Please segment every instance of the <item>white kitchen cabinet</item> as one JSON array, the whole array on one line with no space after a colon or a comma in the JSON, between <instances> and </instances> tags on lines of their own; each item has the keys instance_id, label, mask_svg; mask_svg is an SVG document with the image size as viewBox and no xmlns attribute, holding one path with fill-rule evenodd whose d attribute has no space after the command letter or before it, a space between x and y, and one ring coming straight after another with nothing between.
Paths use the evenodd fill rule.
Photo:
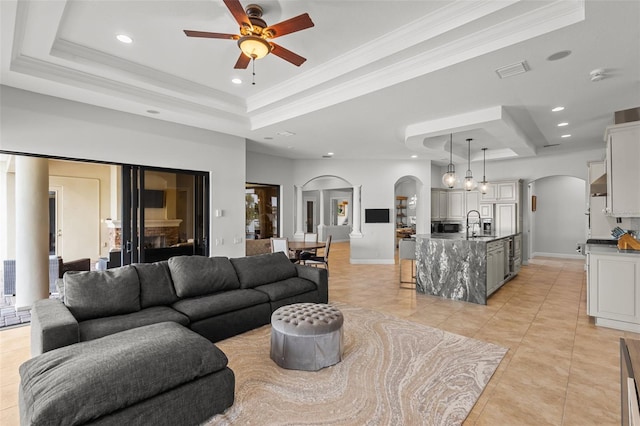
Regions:
<instances>
[{"instance_id":1,"label":"white kitchen cabinet","mask_svg":"<svg viewBox=\"0 0 640 426\"><path fill-rule=\"evenodd\" d=\"M513 268L511 273L515 275L518 274L521 268L522 260L522 234L516 234L513 238L513 258L512 260L513 264Z\"/></svg>"},{"instance_id":2,"label":"white kitchen cabinet","mask_svg":"<svg viewBox=\"0 0 640 426\"><path fill-rule=\"evenodd\" d=\"M436 189L431 189L431 219L434 220L440 220L440 202L439 204L440 199L439 198L440 190Z\"/></svg>"},{"instance_id":3,"label":"white kitchen cabinet","mask_svg":"<svg viewBox=\"0 0 640 426\"><path fill-rule=\"evenodd\" d=\"M479 211L480 207L480 191L465 191L464 195L465 197L465 214L472 210L476 210ZM481 213L482 218L483 217Z\"/></svg>"},{"instance_id":4,"label":"white kitchen cabinet","mask_svg":"<svg viewBox=\"0 0 640 426\"><path fill-rule=\"evenodd\" d=\"M446 190L436 189L435 188L431 190L431 219L436 221L443 220L447 219L447 214L448 194Z\"/></svg>"},{"instance_id":5,"label":"white kitchen cabinet","mask_svg":"<svg viewBox=\"0 0 640 426\"><path fill-rule=\"evenodd\" d=\"M627 256L616 254L602 254L588 253L588 260L589 269L588 290L589 294L588 303L588 314L595 317L595 324L634 332L640 332L640 256Z\"/></svg>"},{"instance_id":6,"label":"white kitchen cabinet","mask_svg":"<svg viewBox=\"0 0 640 426\"><path fill-rule=\"evenodd\" d=\"M495 207L493 226L498 234L514 234L518 232L517 227L517 203L502 204L498 203Z\"/></svg>"},{"instance_id":7,"label":"white kitchen cabinet","mask_svg":"<svg viewBox=\"0 0 640 426\"><path fill-rule=\"evenodd\" d=\"M460 220L465 219L466 215L464 200L464 191L460 190L454 190L448 192L447 215L447 219L454 220Z\"/></svg>"},{"instance_id":8,"label":"white kitchen cabinet","mask_svg":"<svg viewBox=\"0 0 640 426\"><path fill-rule=\"evenodd\" d=\"M506 182L501 182L489 183L486 194L481 194L481 202L518 202L519 192L519 181L508 181Z\"/></svg>"},{"instance_id":9,"label":"white kitchen cabinet","mask_svg":"<svg viewBox=\"0 0 640 426\"><path fill-rule=\"evenodd\" d=\"M607 183L606 210L607 214L617 217L640 217L640 211L640 124L633 122L608 127L605 133L605 139L607 144L606 155Z\"/></svg>"},{"instance_id":10,"label":"white kitchen cabinet","mask_svg":"<svg viewBox=\"0 0 640 426\"><path fill-rule=\"evenodd\" d=\"M505 255L504 240L499 240L487 243L487 296L491 295L494 292L501 286L504 281L505 261Z\"/></svg>"},{"instance_id":11,"label":"white kitchen cabinet","mask_svg":"<svg viewBox=\"0 0 640 426\"><path fill-rule=\"evenodd\" d=\"M448 214L448 195L447 191L441 191L439 194L439 215L442 220L446 219Z\"/></svg>"},{"instance_id":12,"label":"white kitchen cabinet","mask_svg":"<svg viewBox=\"0 0 640 426\"><path fill-rule=\"evenodd\" d=\"M480 206L479 210L481 215L483 219L488 218L493 218L493 204L483 203L481 203Z\"/></svg>"}]
</instances>

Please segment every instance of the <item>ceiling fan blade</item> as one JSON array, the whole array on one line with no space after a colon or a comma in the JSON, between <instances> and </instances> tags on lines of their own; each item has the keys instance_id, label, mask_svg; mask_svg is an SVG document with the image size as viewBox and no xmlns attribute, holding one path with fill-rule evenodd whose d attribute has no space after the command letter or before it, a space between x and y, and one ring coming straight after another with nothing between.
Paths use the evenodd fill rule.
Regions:
<instances>
[{"instance_id":1,"label":"ceiling fan blade","mask_svg":"<svg viewBox=\"0 0 640 426\"><path fill-rule=\"evenodd\" d=\"M279 37L288 34L305 29L315 26L308 14L305 13L298 16L292 18L273 25L266 28L265 30L273 33L273 38Z\"/></svg>"},{"instance_id":2,"label":"ceiling fan blade","mask_svg":"<svg viewBox=\"0 0 640 426\"><path fill-rule=\"evenodd\" d=\"M241 27L245 25L247 26L251 26L251 22L239 0L224 0L225 4L235 19Z\"/></svg>"},{"instance_id":3,"label":"ceiling fan blade","mask_svg":"<svg viewBox=\"0 0 640 426\"><path fill-rule=\"evenodd\" d=\"M248 66L251 60L251 58L250 58L243 53L241 53L234 67L234 69L246 69Z\"/></svg>"},{"instance_id":4,"label":"ceiling fan blade","mask_svg":"<svg viewBox=\"0 0 640 426\"><path fill-rule=\"evenodd\" d=\"M196 31L188 30L184 30L184 33L189 37L213 38L224 39L230 39L235 40L239 39L239 36L235 34L216 33L210 32Z\"/></svg>"},{"instance_id":5,"label":"ceiling fan blade","mask_svg":"<svg viewBox=\"0 0 640 426\"><path fill-rule=\"evenodd\" d=\"M306 60L306 58L300 56L295 53L276 44L271 41L272 48L271 53L297 66L301 66Z\"/></svg>"}]
</instances>

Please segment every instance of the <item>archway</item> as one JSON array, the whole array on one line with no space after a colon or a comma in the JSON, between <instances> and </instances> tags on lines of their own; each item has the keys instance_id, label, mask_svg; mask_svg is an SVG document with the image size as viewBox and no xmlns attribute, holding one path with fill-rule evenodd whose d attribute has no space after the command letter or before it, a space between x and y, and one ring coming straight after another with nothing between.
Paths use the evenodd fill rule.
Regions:
<instances>
[{"instance_id":1,"label":"archway","mask_svg":"<svg viewBox=\"0 0 640 426\"><path fill-rule=\"evenodd\" d=\"M394 183L394 196L396 232L396 246L399 238L412 235L416 233L417 225L422 216L418 201L418 194L421 194L422 188L422 182L414 176L407 175L400 178Z\"/></svg>"},{"instance_id":2,"label":"archway","mask_svg":"<svg viewBox=\"0 0 640 426\"><path fill-rule=\"evenodd\" d=\"M547 176L528 183L528 194L526 202L528 213L528 241L525 245L528 249L527 258L540 256L572 258L581 256L576 251L576 243L586 241L587 217L585 213L586 199L586 180L571 176ZM535 206L532 200L535 196Z\"/></svg>"},{"instance_id":3,"label":"archway","mask_svg":"<svg viewBox=\"0 0 640 426\"><path fill-rule=\"evenodd\" d=\"M359 220L358 211L354 209L354 186L345 179L334 175L324 175L312 178L300 187L299 195L301 199L297 200L296 219L296 238L300 237L300 231L307 232L317 232L319 239L324 240L331 234L333 242L350 241L350 235L354 228L354 220Z\"/></svg>"}]
</instances>

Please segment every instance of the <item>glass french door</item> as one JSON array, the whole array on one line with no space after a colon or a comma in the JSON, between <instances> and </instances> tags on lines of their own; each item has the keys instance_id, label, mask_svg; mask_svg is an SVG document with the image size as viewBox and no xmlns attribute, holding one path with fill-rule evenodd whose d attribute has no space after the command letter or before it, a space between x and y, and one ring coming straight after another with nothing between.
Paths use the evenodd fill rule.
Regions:
<instances>
[{"instance_id":1,"label":"glass french door","mask_svg":"<svg viewBox=\"0 0 640 426\"><path fill-rule=\"evenodd\" d=\"M203 172L153 168L141 166L122 165L122 216L120 265L135 263L150 263L168 259L173 256L188 255L209 256L209 174Z\"/></svg>"}]
</instances>

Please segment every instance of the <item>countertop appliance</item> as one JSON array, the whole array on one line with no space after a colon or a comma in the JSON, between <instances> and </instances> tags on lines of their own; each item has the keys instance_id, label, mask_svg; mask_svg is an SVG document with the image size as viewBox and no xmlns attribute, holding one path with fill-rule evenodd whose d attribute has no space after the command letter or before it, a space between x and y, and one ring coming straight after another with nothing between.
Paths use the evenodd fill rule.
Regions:
<instances>
[{"instance_id":1,"label":"countertop appliance","mask_svg":"<svg viewBox=\"0 0 640 426\"><path fill-rule=\"evenodd\" d=\"M437 228L437 232L440 233L459 233L460 231L460 223L439 223Z\"/></svg>"}]
</instances>

